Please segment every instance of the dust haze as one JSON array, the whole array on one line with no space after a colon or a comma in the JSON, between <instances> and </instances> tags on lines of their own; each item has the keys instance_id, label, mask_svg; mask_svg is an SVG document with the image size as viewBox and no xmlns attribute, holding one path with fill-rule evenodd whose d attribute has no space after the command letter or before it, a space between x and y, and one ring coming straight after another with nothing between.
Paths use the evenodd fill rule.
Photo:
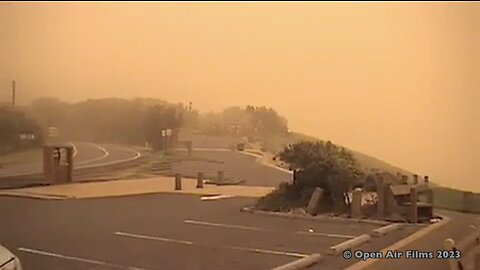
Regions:
<instances>
[{"instance_id":1,"label":"dust haze","mask_svg":"<svg viewBox=\"0 0 480 270\"><path fill-rule=\"evenodd\" d=\"M347 146L410 170L430 175L433 181L454 187L480 191L480 126L479 99L480 73L480 3L458 3L0 3L0 97L8 97L10 80L17 80L18 102L26 105L36 97L51 96L70 101L107 97L154 97L173 102L192 103L194 108L203 111L219 111L229 106L264 105L274 108L288 119L290 129Z\"/></svg>"}]
</instances>

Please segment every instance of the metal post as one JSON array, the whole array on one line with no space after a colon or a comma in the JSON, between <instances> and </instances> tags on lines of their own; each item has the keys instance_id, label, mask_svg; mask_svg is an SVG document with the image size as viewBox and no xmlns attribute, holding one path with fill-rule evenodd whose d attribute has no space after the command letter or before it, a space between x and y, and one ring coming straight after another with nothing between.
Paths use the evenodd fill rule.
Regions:
<instances>
[{"instance_id":1,"label":"metal post","mask_svg":"<svg viewBox=\"0 0 480 270\"><path fill-rule=\"evenodd\" d=\"M182 183L181 174L177 173L176 175L175 173L175 190L181 190L182 188Z\"/></svg>"},{"instance_id":2,"label":"metal post","mask_svg":"<svg viewBox=\"0 0 480 270\"><path fill-rule=\"evenodd\" d=\"M197 186L195 187L199 188L203 188L203 179L204 177L202 172L198 172L197 177Z\"/></svg>"}]
</instances>

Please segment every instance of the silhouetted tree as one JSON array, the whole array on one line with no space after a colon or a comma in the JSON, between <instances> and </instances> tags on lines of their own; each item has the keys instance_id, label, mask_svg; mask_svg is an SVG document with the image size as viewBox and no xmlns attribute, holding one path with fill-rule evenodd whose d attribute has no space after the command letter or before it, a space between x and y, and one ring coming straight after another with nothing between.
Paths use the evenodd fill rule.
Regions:
<instances>
[{"instance_id":1,"label":"silhouetted tree","mask_svg":"<svg viewBox=\"0 0 480 270\"><path fill-rule=\"evenodd\" d=\"M338 211L346 208L350 203L348 192L363 179L363 173L353 156L349 151L330 142L308 142L304 141L287 146L279 155L281 160L288 163L295 172L296 179L293 184L294 188L299 193L307 191L311 192L316 187L321 187L324 191L324 196Z\"/></svg>"}]
</instances>

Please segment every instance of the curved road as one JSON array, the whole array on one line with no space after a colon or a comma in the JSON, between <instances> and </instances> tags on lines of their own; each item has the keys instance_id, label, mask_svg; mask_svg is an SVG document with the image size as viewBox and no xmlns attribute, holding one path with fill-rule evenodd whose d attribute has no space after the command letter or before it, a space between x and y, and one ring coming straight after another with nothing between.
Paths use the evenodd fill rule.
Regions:
<instances>
[{"instance_id":1,"label":"curved road","mask_svg":"<svg viewBox=\"0 0 480 270\"><path fill-rule=\"evenodd\" d=\"M92 143L74 143L74 165L74 169L93 167L98 167L135 158L140 156L140 153L129 148L113 145L100 145ZM42 172L42 168L41 157L39 157L37 162L24 164L14 164L6 167L0 168L0 178L5 178L17 176L38 174Z\"/></svg>"}]
</instances>

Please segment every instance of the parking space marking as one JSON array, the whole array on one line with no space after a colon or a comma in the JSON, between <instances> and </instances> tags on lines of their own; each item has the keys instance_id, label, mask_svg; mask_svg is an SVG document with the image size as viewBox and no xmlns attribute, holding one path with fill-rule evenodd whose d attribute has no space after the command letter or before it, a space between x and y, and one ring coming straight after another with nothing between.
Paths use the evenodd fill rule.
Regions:
<instances>
[{"instance_id":1,"label":"parking space marking","mask_svg":"<svg viewBox=\"0 0 480 270\"><path fill-rule=\"evenodd\" d=\"M79 262L91 264L104 266L117 269L128 270L147 270L147 269L135 267L118 265L106 262L99 261L91 259L81 258L72 256L68 256L50 252L21 247L17 249L20 251L38 255L41 255L61 259Z\"/></svg>"},{"instance_id":2,"label":"parking space marking","mask_svg":"<svg viewBox=\"0 0 480 270\"><path fill-rule=\"evenodd\" d=\"M210 246L202 244L197 244L190 241L174 239L167 238L161 237L151 236L140 234L131 233L123 232L115 232L115 235L139 239L166 242L185 245L194 246L205 247L229 249L234 250L248 252L259 253L273 255L277 255L293 257L302 258L308 256L308 254L304 254L295 252L282 251L274 250L261 249L245 247L235 246Z\"/></svg>"},{"instance_id":3,"label":"parking space marking","mask_svg":"<svg viewBox=\"0 0 480 270\"><path fill-rule=\"evenodd\" d=\"M270 250L262 249L250 248L234 246L224 246L224 248L226 248L234 250L251 252L258 253L273 255L280 255L294 257L302 258L308 256L308 254L297 253L293 252L289 252Z\"/></svg>"},{"instance_id":4,"label":"parking space marking","mask_svg":"<svg viewBox=\"0 0 480 270\"><path fill-rule=\"evenodd\" d=\"M115 232L115 235L128 237L141 239L152 240L167 242L176 243L178 244L193 245L193 242L189 241L188 241L173 239L159 237L137 234L122 232Z\"/></svg>"},{"instance_id":5,"label":"parking space marking","mask_svg":"<svg viewBox=\"0 0 480 270\"><path fill-rule=\"evenodd\" d=\"M283 232L281 230L277 230L254 227L241 225L229 224L217 223L186 219L188 220L184 220L184 223L194 225L199 225L216 227L220 227L233 229L237 229L255 231L279 232ZM335 234L325 233L310 231L296 231L293 233L308 236L316 236L333 238L350 239L354 238L357 236L351 235Z\"/></svg>"},{"instance_id":6,"label":"parking space marking","mask_svg":"<svg viewBox=\"0 0 480 270\"><path fill-rule=\"evenodd\" d=\"M201 199L203 201L211 201L223 199L229 198L233 198L236 196L232 195L217 195L213 196L202 196Z\"/></svg>"}]
</instances>

